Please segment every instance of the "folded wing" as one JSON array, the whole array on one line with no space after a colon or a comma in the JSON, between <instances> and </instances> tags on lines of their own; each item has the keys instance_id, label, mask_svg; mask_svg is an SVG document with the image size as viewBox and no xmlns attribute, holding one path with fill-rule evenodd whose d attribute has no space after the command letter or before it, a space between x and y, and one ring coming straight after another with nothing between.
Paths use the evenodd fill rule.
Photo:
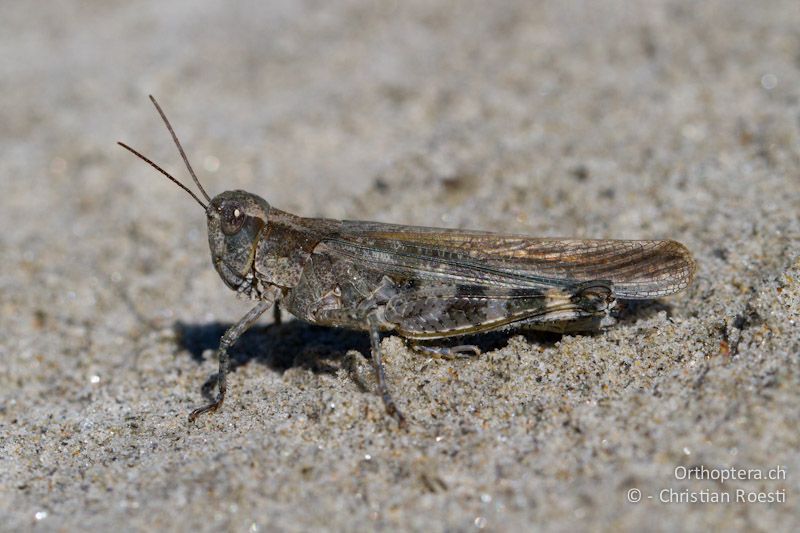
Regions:
<instances>
[{"instance_id":1,"label":"folded wing","mask_svg":"<svg viewBox=\"0 0 800 533\"><path fill-rule=\"evenodd\" d=\"M615 297L623 299L650 299L672 294L686 288L693 278L697 266L686 246L671 240L587 240L540 238L480 232L362 222L344 221L339 233L322 242L331 253L350 258L356 263L399 276L443 283L480 285L489 287L530 288L565 287L581 281L605 280L612 283Z\"/></svg>"}]
</instances>

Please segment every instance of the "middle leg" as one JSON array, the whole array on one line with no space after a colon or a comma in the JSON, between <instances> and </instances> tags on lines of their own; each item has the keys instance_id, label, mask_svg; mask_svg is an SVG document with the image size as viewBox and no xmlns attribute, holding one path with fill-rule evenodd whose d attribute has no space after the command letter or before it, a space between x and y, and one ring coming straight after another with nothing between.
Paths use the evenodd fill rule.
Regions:
<instances>
[{"instance_id":1,"label":"middle leg","mask_svg":"<svg viewBox=\"0 0 800 533\"><path fill-rule=\"evenodd\" d=\"M400 426L405 426L405 417L397 407L389 391L385 376L384 367L382 361L380 339L379 320L374 313L370 313L367 317L371 344L372 361L378 384L378 390L380 394L386 410L388 414L396 418Z\"/></svg>"}]
</instances>

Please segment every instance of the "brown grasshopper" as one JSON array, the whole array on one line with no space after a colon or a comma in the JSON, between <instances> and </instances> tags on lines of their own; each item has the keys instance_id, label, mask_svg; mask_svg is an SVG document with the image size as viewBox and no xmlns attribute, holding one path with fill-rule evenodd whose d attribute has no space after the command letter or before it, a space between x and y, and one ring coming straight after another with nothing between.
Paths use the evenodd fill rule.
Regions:
<instances>
[{"instance_id":1,"label":"brown grasshopper","mask_svg":"<svg viewBox=\"0 0 800 533\"><path fill-rule=\"evenodd\" d=\"M404 419L388 391L381 355L380 333L390 331L419 344L414 349L438 356L479 355L477 346L466 345L446 348L422 345L426 341L502 329L518 328L562 332L599 330L615 322L610 313L617 300L651 299L679 292L690 284L697 265L683 244L670 240L587 240L540 238L471 231L301 217L274 208L257 195L242 190L226 191L211 199L198 180L171 125L154 97L150 98L167 127L190 174L207 203L156 164L124 143L118 143L181 187L203 207L207 218L209 244L214 266L227 286L258 303L222 336L218 351L217 399L189 414L190 423L202 414L216 411L223 403L227 390L228 350L263 313L278 302L296 317L313 324L369 331L377 386L387 411L402 423Z\"/></svg>"}]
</instances>

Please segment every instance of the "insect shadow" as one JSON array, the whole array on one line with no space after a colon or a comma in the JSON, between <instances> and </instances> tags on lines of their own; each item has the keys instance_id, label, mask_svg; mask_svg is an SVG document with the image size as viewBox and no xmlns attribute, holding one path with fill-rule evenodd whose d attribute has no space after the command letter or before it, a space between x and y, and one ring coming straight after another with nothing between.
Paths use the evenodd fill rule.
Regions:
<instances>
[{"instance_id":1,"label":"insect shadow","mask_svg":"<svg viewBox=\"0 0 800 533\"><path fill-rule=\"evenodd\" d=\"M229 351L231 358L231 373L239 367L254 361L280 373L292 368L305 368L320 374L334 374L345 365L343 361L348 351L355 350L363 354L369 354L370 345L368 333L344 329L314 326L298 320L290 320L278 325L270 324L260 327L253 327L242 336ZM218 322L195 324L178 321L174 325L179 347L188 351L196 362L202 363L209 350L216 352L223 334L233 324ZM202 388L204 396L213 397L213 388L216 383L216 374L212 374Z\"/></svg>"},{"instance_id":2,"label":"insect shadow","mask_svg":"<svg viewBox=\"0 0 800 533\"><path fill-rule=\"evenodd\" d=\"M666 313L667 317L672 316L673 306L660 300L621 300L617 302L617 309L615 314L618 324L623 324L627 325L632 324L638 321L652 318L662 311Z\"/></svg>"},{"instance_id":3,"label":"insect shadow","mask_svg":"<svg viewBox=\"0 0 800 533\"><path fill-rule=\"evenodd\" d=\"M299 320L289 320L279 324L270 324L252 328L243 335L229 351L231 358L231 372L242 366L254 361L280 373L292 368L304 368L319 374L334 374L344 367L364 393L370 388L360 377L346 357L347 353L354 350L369 361L370 345L368 333L341 328L315 326ZM505 347L512 336L522 335L529 343L547 347L555 345L564 335L559 333L531 330L496 331L420 343L424 345L444 346L456 344L469 344L477 346L483 354ZM204 362L204 354L218 350L222 335L233 324L218 322L197 324L178 321L173 326L180 348L187 351L198 364ZM671 306L657 300L626 302L620 306L618 320L623 323L631 323L654 316L662 310L671 315ZM217 376L214 372L202 386L203 395L212 400ZM413 350L413 342L404 339L406 346ZM587 335L602 334L588 331Z\"/></svg>"}]
</instances>

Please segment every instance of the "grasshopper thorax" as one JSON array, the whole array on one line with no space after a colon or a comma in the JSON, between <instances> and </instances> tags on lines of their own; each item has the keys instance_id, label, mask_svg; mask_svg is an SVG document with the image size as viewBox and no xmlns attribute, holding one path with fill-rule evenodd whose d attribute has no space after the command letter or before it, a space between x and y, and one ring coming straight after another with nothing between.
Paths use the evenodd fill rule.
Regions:
<instances>
[{"instance_id":1,"label":"grasshopper thorax","mask_svg":"<svg viewBox=\"0 0 800 533\"><path fill-rule=\"evenodd\" d=\"M214 266L226 285L230 288L250 295L254 286L254 272L253 265L257 247L262 233L267 226L270 205L259 196L240 190L223 192L212 199L206 208L209 245Z\"/></svg>"}]
</instances>

